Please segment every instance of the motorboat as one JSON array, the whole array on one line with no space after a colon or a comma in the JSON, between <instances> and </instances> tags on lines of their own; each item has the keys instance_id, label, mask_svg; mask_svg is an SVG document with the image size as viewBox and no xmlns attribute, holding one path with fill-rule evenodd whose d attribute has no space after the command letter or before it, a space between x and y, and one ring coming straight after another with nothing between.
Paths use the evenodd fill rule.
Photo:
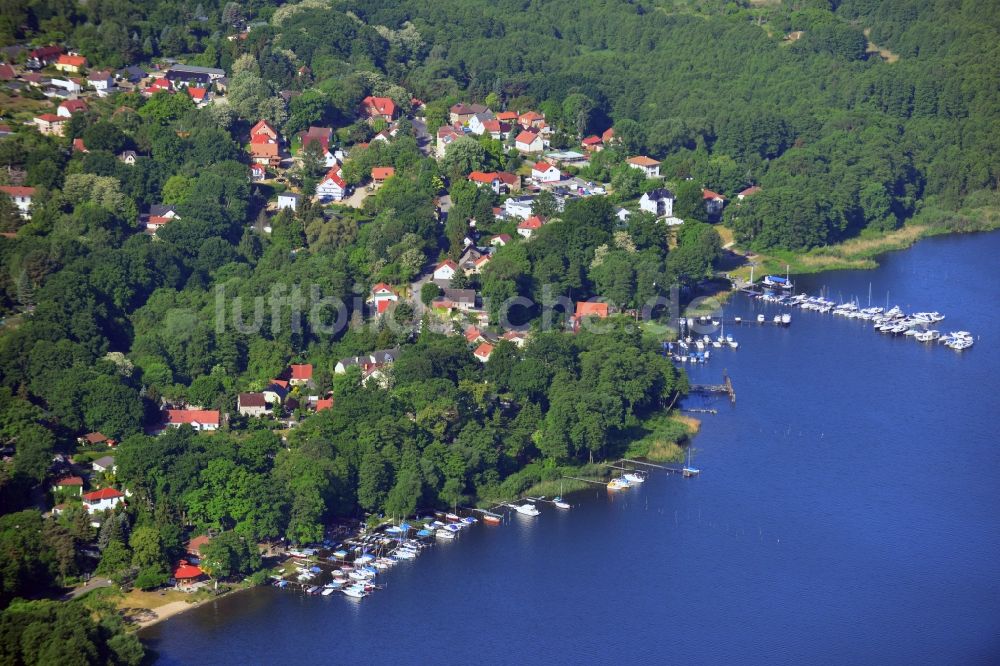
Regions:
<instances>
[{"instance_id":1,"label":"motorboat","mask_svg":"<svg viewBox=\"0 0 1000 666\"><path fill-rule=\"evenodd\" d=\"M620 490L624 490L630 488L631 484L625 479L621 477L617 477L610 480L607 485L608 490L616 491Z\"/></svg>"},{"instance_id":2,"label":"motorboat","mask_svg":"<svg viewBox=\"0 0 1000 666\"><path fill-rule=\"evenodd\" d=\"M501 524L502 520L500 516L489 514L485 514L483 518L484 523L491 525L497 525Z\"/></svg>"},{"instance_id":3,"label":"motorboat","mask_svg":"<svg viewBox=\"0 0 1000 666\"><path fill-rule=\"evenodd\" d=\"M451 540L455 539L457 535L456 532L451 531L443 529L440 529L435 532L435 536L440 539Z\"/></svg>"},{"instance_id":4,"label":"motorboat","mask_svg":"<svg viewBox=\"0 0 1000 666\"><path fill-rule=\"evenodd\" d=\"M646 476L643 472L639 471L633 471L631 472L627 472L622 475L625 480L632 484L638 484L642 483L646 480Z\"/></svg>"},{"instance_id":5,"label":"motorboat","mask_svg":"<svg viewBox=\"0 0 1000 666\"><path fill-rule=\"evenodd\" d=\"M765 315L761 314L758 314L756 319L759 324L763 324L766 320Z\"/></svg>"},{"instance_id":6,"label":"motorboat","mask_svg":"<svg viewBox=\"0 0 1000 666\"><path fill-rule=\"evenodd\" d=\"M514 509L518 514L533 517L540 515L540 512L533 504L527 503L520 505L515 505Z\"/></svg>"},{"instance_id":7,"label":"motorboat","mask_svg":"<svg viewBox=\"0 0 1000 666\"><path fill-rule=\"evenodd\" d=\"M367 595L367 591L363 585L356 585L347 588L343 590L344 594L350 597L355 598L362 598Z\"/></svg>"}]
</instances>

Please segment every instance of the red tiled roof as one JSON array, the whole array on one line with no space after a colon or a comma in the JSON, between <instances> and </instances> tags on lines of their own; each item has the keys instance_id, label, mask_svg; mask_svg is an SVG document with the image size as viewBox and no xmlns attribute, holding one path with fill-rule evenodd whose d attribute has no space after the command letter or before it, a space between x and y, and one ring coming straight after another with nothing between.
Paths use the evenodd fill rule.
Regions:
<instances>
[{"instance_id":1,"label":"red tiled roof","mask_svg":"<svg viewBox=\"0 0 1000 666\"><path fill-rule=\"evenodd\" d=\"M543 225L543 221L540 217L536 215L529 218L523 221L518 225L518 229L539 229Z\"/></svg>"},{"instance_id":2,"label":"red tiled roof","mask_svg":"<svg viewBox=\"0 0 1000 666\"><path fill-rule=\"evenodd\" d=\"M193 538L186 544L186 551L191 554L201 557L201 547L211 542L211 537L207 535L201 535Z\"/></svg>"},{"instance_id":3,"label":"red tiled roof","mask_svg":"<svg viewBox=\"0 0 1000 666\"><path fill-rule=\"evenodd\" d=\"M90 444L96 444L104 442L108 439L106 436L99 432L93 432L89 433L82 438Z\"/></svg>"},{"instance_id":4,"label":"red tiled roof","mask_svg":"<svg viewBox=\"0 0 1000 666\"><path fill-rule=\"evenodd\" d=\"M316 412L322 411L328 409L332 409L334 402L334 398L329 398L325 399L320 399L316 401Z\"/></svg>"},{"instance_id":5,"label":"red tiled roof","mask_svg":"<svg viewBox=\"0 0 1000 666\"><path fill-rule=\"evenodd\" d=\"M465 336L466 340L470 343L474 342L482 336L481 332L476 326L471 326L465 330Z\"/></svg>"},{"instance_id":6,"label":"red tiled roof","mask_svg":"<svg viewBox=\"0 0 1000 666\"><path fill-rule=\"evenodd\" d=\"M186 560L180 560L172 575L175 580L187 580L199 578L205 573L198 566L189 564Z\"/></svg>"},{"instance_id":7,"label":"red tiled roof","mask_svg":"<svg viewBox=\"0 0 1000 666\"><path fill-rule=\"evenodd\" d=\"M256 123L250 132L251 138L262 133L269 133L277 136L278 133L272 125L266 120L262 119Z\"/></svg>"},{"instance_id":8,"label":"red tiled roof","mask_svg":"<svg viewBox=\"0 0 1000 666\"><path fill-rule=\"evenodd\" d=\"M394 176L395 170L393 167L373 167L371 173L372 179L377 181L386 179L390 177Z\"/></svg>"},{"instance_id":9,"label":"red tiled roof","mask_svg":"<svg viewBox=\"0 0 1000 666\"><path fill-rule=\"evenodd\" d=\"M495 114L495 118L499 121L511 121L516 120L518 116L516 112L510 111L500 112Z\"/></svg>"},{"instance_id":10,"label":"red tiled roof","mask_svg":"<svg viewBox=\"0 0 1000 666\"><path fill-rule=\"evenodd\" d=\"M524 122L531 122L540 120L544 120L544 116L536 112L532 111L529 111L524 113L519 116L519 121Z\"/></svg>"},{"instance_id":11,"label":"red tiled roof","mask_svg":"<svg viewBox=\"0 0 1000 666\"><path fill-rule=\"evenodd\" d=\"M554 166L544 161L540 161L535 163L532 167L533 170L545 172Z\"/></svg>"},{"instance_id":12,"label":"red tiled roof","mask_svg":"<svg viewBox=\"0 0 1000 666\"><path fill-rule=\"evenodd\" d=\"M627 162L634 165L639 166L647 167L656 166L660 164L660 162L647 156L639 156L628 158Z\"/></svg>"},{"instance_id":13,"label":"red tiled roof","mask_svg":"<svg viewBox=\"0 0 1000 666\"><path fill-rule=\"evenodd\" d=\"M204 100L207 94L207 89L199 87L188 87L187 92L191 98L197 101L201 101Z\"/></svg>"},{"instance_id":14,"label":"red tiled roof","mask_svg":"<svg viewBox=\"0 0 1000 666\"><path fill-rule=\"evenodd\" d=\"M313 368L312 364L290 364L291 378L295 380L308 380L312 378L313 372Z\"/></svg>"},{"instance_id":15,"label":"red tiled roof","mask_svg":"<svg viewBox=\"0 0 1000 666\"><path fill-rule=\"evenodd\" d=\"M703 189L703 199L708 200L721 199L725 199L724 196L713 191L708 189Z\"/></svg>"},{"instance_id":16,"label":"red tiled roof","mask_svg":"<svg viewBox=\"0 0 1000 666\"><path fill-rule=\"evenodd\" d=\"M75 486L83 487L83 479L78 476L66 476L56 481L53 485L60 487L77 487Z\"/></svg>"},{"instance_id":17,"label":"red tiled roof","mask_svg":"<svg viewBox=\"0 0 1000 666\"><path fill-rule=\"evenodd\" d=\"M435 271L441 268L446 266L450 267L454 270L458 270L458 266L455 261L450 259L446 259L438 265L435 269Z\"/></svg>"},{"instance_id":18,"label":"red tiled roof","mask_svg":"<svg viewBox=\"0 0 1000 666\"><path fill-rule=\"evenodd\" d=\"M157 225L157 226L165 224L171 221L173 218L162 216L150 216L147 220L147 224Z\"/></svg>"},{"instance_id":19,"label":"red tiled roof","mask_svg":"<svg viewBox=\"0 0 1000 666\"><path fill-rule=\"evenodd\" d=\"M84 111L88 108L86 102L80 99L75 99L73 100L67 100L61 103L60 107L65 109L72 113L79 111Z\"/></svg>"},{"instance_id":20,"label":"red tiled roof","mask_svg":"<svg viewBox=\"0 0 1000 666\"><path fill-rule=\"evenodd\" d=\"M593 135L583 139L581 143L585 146L598 145L603 143L602 138L595 135Z\"/></svg>"},{"instance_id":21,"label":"red tiled roof","mask_svg":"<svg viewBox=\"0 0 1000 666\"><path fill-rule=\"evenodd\" d=\"M340 187L345 189L346 184L341 175L341 171L339 166L335 166L329 170L323 180L331 180Z\"/></svg>"},{"instance_id":22,"label":"red tiled roof","mask_svg":"<svg viewBox=\"0 0 1000 666\"><path fill-rule=\"evenodd\" d=\"M485 130L485 131L493 133L502 131L501 125L500 121L494 119L485 121L482 124Z\"/></svg>"},{"instance_id":23,"label":"red tiled roof","mask_svg":"<svg viewBox=\"0 0 1000 666\"><path fill-rule=\"evenodd\" d=\"M371 115L387 115L391 116L395 115L396 109L396 104L391 98L385 97L378 97L370 96L363 99L363 104L367 112Z\"/></svg>"},{"instance_id":24,"label":"red tiled roof","mask_svg":"<svg viewBox=\"0 0 1000 666\"><path fill-rule=\"evenodd\" d=\"M31 187L17 186L0 186L0 191L12 197L32 197L35 193L35 188Z\"/></svg>"},{"instance_id":25,"label":"red tiled roof","mask_svg":"<svg viewBox=\"0 0 1000 666\"><path fill-rule=\"evenodd\" d=\"M35 120L41 120L48 123L58 123L65 122L69 119L53 114L49 113L38 115Z\"/></svg>"},{"instance_id":26,"label":"red tiled roof","mask_svg":"<svg viewBox=\"0 0 1000 666\"><path fill-rule=\"evenodd\" d=\"M478 346L474 352L474 355L480 358L489 358L494 348L490 343L484 342Z\"/></svg>"},{"instance_id":27,"label":"red tiled roof","mask_svg":"<svg viewBox=\"0 0 1000 666\"><path fill-rule=\"evenodd\" d=\"M73 147L74 151L84 152L88 152L85 146L82 138L77 138L73 140Z\"/></svg>"},{"instance_id":28,"label":"red tiled roof","mask_svg":"<svg viewBox=\"0 0 1000 666\"><path fill-rule=\"evenodd\" d=\"M575 316L579 318L586 316L594 316L602 318L606 318L608 315L608 303L588 302L577 302Z\"/></svg>"},{"instance_id":29,"label":"red tiled roof","mask_svg":"<svg viewBox=\"0 0 1000 666\"><path fill-rule=\"evenodd\" d=\"M50 58L63 52L63 47L58 45L52 45L50 46L40 47L29 52L29 57L34 58Z\"/></svg>"},{"instance_id":30,"label":"red tiled roof","mask_svg":"<svg viewBox=\"0 0 1000 666\"><path fill-rule=\"evenodd\" d=\"M518 134L515 140L518 143L531 144L537 137L539 133L529 130L525 130Z\"/></svg>"},{"instance_id":31,"label":"red tiled roof","mask_svg":"<svg viewBox=\"0 0 1000 666\"><path fill-rule=\"evenodd\" d=\"M273 379L270 384L276 385L282 388L287 390L289 386L289 382L287 380L279 379Z\"/></svg>"},{"instance_id":32,"label":"red tiled roof","mask_svg":"<svg viewBox=\"0 0 1000 666\"><path fill-rule=\"evenodd\" d=\"M10 80L15 78L16 74L15 70L10 65L6 64L0 64L0 80Z\"/></svg>"},{"instance_id":33,"label":"red tiled roof","mask_svg":"<svg viewBox=\"0 0 1000 666\"><path fill-rule=\"evenodd\" d=\"M615 133L613 128L608 128L601 136L602 142L607 143L611 141L615 137Z\"/></svg>"},{"instance_id":34,"label":"red tiled roof","mask_svg":"<svg viewBox=\"0 0 1000 666\"><path fill-rule=\"evenodd\" d=\"M98 501L108 499L112 499L124 497L124 494L113 488L103 488L103 489L84 494L82 498L86 502Z\"/></svg>"},{"instance_id":35,"label":"red tiled roof","mask_svg":"<svg viewBox=\"0 0 1000 666\"><path fill-rule=\"evenodd\" d=\"M752 186L747 188L740 192L739 191L739 196L744 196L742 197L750 196L761 191L763 189L759 186Z\"/></svg>"},{"instance_id":36,"label":"red tiled roof","mask_svg":"<svg viewBox=\"0 0 1000 666\"><path fill-rule=\"evenodd\" d=\"M86 58L82 56L64 55L60 55L57 61L57 64L81 67L86 65Z\"/></svg>"},{"instance_id":37,"label":"red tiled roof","mask_svg":"<svg viewBox=\"0 0 1000 666\"><path fill-rule=\"evenodd\" d=\"M166 422L169 424L188 424L197 423L218 425L220 421L220 412L217 410L167 410L166 415Z\"/></svg>"}]
</instances>

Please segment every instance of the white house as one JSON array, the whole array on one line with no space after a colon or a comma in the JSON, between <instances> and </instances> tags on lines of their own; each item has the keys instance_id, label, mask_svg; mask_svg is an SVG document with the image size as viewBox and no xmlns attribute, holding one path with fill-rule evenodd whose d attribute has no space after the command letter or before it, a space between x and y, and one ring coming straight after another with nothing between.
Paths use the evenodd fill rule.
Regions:
<instances>
[{"instance_id":1,"label":"white house","mask_svg":"<svg viewBox=\"0 0 1000 666\"><path fill-rule=\"evenodd\" d=\"M344 374L349 367L358 367L364 372L376 367L381 367L392 364L398 354L398 349L388 349L384 350L378 350L362 356L351 357L339 360L334 369L336 374Z\"/></svg>"},{"instance_id":2,"label":"white house","mask_svg":"<svg viewBox=\"0 0 1000 666\"><path fill-rule=\"evenodd\" d=\"M627 222L631 215L630 211L624 208L618 208L615 214L619 221L623 223Z\"/></svg>"},{"instance_id":3,"label":"white house","mask_svg":"<svg viewBox=\"0 0 1000 666\"><path fill-rule=\"evenodd\" d=\"M637 156L628 158L627 162L631 167L643 171L647 178L656 178L660 177L660 162L647 156Z\"/></svg>"},{"instance_id":4,"label":"white house","mask_svg":"<svg viewBox=\"0 0 1000 666\"><path fill-rule=\"evenodd\" d=\"M104 456L97 459L92 462L92 468L96 473L113 472L117 469L114 456Z\"/></svg>"},{"instance_id":5,"label":"white house","mask_svg":"<svg viewBox=\"0 0 1000 666\"><path fill-rule=\"evenodd\" d=\"M33 195L35 194L35 188L18 186L0 186L0 191L10 197L17 208L22 218L26 219L30 219L30 209Z\"/></svg>"},{"instance_id":6,"label":"white house","mask_svg":"<svg viewBox=\"0 0 1000 666\"><path fill-rule=\"evenodd\" d=\"M260 417L268 414L268 404L262 393L240 393L238 396L237 406L240 414L245 416L254 417Z\"/></svg>"},{"instance_id":7,"label":"white house","mask_svg":"<svg viewBox=\"0 0 1000 666\"><path fill-rule=\"evenodd\" d=\"M555 166L543 161L539 161L532 166L532 177L536 182L545 183L558 182L562 175L559 169Z\"/></svg>"},{"instance_id":8,"label":"white house","mask_svg":"<svg viewBox=\"0 0 1000 666\"><path fill-rule=\"evenodd\" d=\"M388 309L391 303L398 302L399 297L395 290L389 285L385 283L377 283L372 288L372 292L371 301L377 313L382 314Z\"/></svg>"},{"instance_id":9,"label":"white house","mask_svg":"<svg viewBox=\"0 0 1000 666\"><path fill-rule=\"evenodd\" d=\"M451 126L446 125L439 128L437 133L437 137L435 153L437 158L441 159L445 157L448 146L452 144L455 140L464 136L463 132Z\"/></svg>"},{"instance_id":10,"label":"white house","mask_svg":"<svg viewBox=\"0 0 1000 666\"><path fill-rule=\"evenodd\" d=\"M718 217L722 213L726 200L724 196L708 189L703 189L702 194L706 212L710 218Z\"/></svg>"},{"instance_id":11,"label":"white house","mask_svg":"<svg viewBox=\"0 0 1000 666\"><path fill-rule=\"evenodd\" d=\"M269 404L282 404L288 393L288 382L274 380L272 383L265 387L261 393L265 401Z\"/></svg>"},{"instance_id":12,"label":"white house","mask_svg":"<svg viewBox=\"0 0 1000 666\"><path fill-rule=\"evenodd\" d=\"M347 188L347 184L343 179L340 166L332 167L316 187L316 196L319 201L341 201L346 194Z\"/></svg>"},{"instance_id":13,"label":"white house","mask_svg":"<svg viewBox=\"0 0 1000 666\"><path fill-rule=\"evenodd\" d=\"M114 86L114 78L109 70L91 72L88 76L88 83L97 93L101 97L107 96Z\"/></svg>"},{"instance_id":14,"label":"white house","mask_svg":"<svg viewBox=\"0 0 1000 666\"><path fill-rule=\"evenodd\" d=\"M89 515L95 513L107 510L112 509L125 501L125 496L122 492L118 491L113 488L105 488L100 490L84 494L82 498L83 504Z\"/></svg>"},{"instance_id":15,"label":"white house","mask_svg":"<svg viewBox=\"0 0 1000 666\"><path fill-rule=\"evenodd\" d=\"M277 204L278 210L287 209L294 211L298 208L301 197L299 194L288 192L281 192L277 198Z\"/></svg>"},{"instance_id":16,"label":"white house","mask_svg":"<svg viewBox=\"0 0 1000 666\"><path fill-rule=\"evenodd\" d=\"M205 410L190 409L186 410L167 410L165 423L169 427L179 427L185 424L191 425L197 431L202 432L219 430L220 422L220 412L217 410Z\"/></svg>"},{"instance_id":17,"label":"white house","mask_svg":"<svg viewBox=\"0 0 1000 666\"><path fill-rule=\"evenodd\" d=\"M541 228L544 224L541 218L536 215L528 218L518 224L517 233L527 239L531 238L534 232Z\"/></svg>"},{"instance_id":18,"label":"white house","mask_svg":"<svg viewBox=\"0 0 1000 666\"><path fill-rule=\"evenodd\" d=\"M450 259L446 259L436 267L433 273L433 280L450 282L458 270L459 267L456 262Z\"/></svg>"},{"instance_id":19,"label":"white house","mask_svg":"<svg viewBox=\"0 0 1000 666\"><path fill-rule=\"evenodd\" d=\"M136 164L138 156L136 152L132 150L125 150L118 155L118 159L125 164L130 166L134 166Z\"/></svg>"},{"instance_id":20,"label":"white house","mask_svg":"<svg viewBox=\"0 0 1000 666\"><path fill-rule=\"evenodd\" d=\"M640 209L652 213L658 218L667 217L672 217L673 213L673 206L675 198L672 192L665 188L659 188L643 194L640 200Z\"/></svg>"},{"instance_id":21,"label":"white house","mask_svg":"<svg viewBox=\"0 0 1000 666\"><path fill-rule=\"evenodd\" d=\"M64 100L57 109L56 115L62 118L70 118L74 113L87 111L88 106L85 100L80 99Z\"/></svg>"},{"instance_id":22,"label":"white house","mask_svg":"<svg viewBox=\"0 0 1000 666\"><path fill-rule=\"evenodd\" d=\"M82 90L81 84L70 78L62 78L52 77L49 82L51 86L65 90L68 94L79 94Z\"/></svg>"},{"instance_id":23,"label":"white house","mask_svg":"<svg viewBox=\"0 0 1000 666\"><path fill-rule=\"evenodd\" d=\"M526 219L532 215L532 211L534 200L534 196L527 196L512 197L507 199L504 203L504 211L506 216L511 217L516 217L522 219Z\"/></svg>"},{"instance_id":24,"label":"white house","mask_svg":"<svg viewBox=\"0 0 1000 666\"><path fill-rule=\"evenodd\" d=\"M264 166L260 164L255 163L250 165L249 176L250 181L256 183L261 182L266 179L266 170Z\"/></svg>"},{"instance_id":25,"label":"white house","mask_svg":"<svg viewBox=\"0 0 1000 666\"><path fill-rule=\"evenodd\" d=\"M481 136L489 131L487 124L490 120L493 120L493 116L492 112L486 111L486 112L474 114L468 121L468 126L471 133Z\"/></svg>"},{"instance_id":26,"label":"white house","mask_svg":"<svg viewBox=\"0 0 1000 666\"><path fill-rule=\"evenodd\" d=\"M515 148L518 152L526 154L535 153L541 153L544 149L544 142L540 133L536 131L528 130L524 130L515 137Z\"/></svg>"},{"instance_id":27,"label":"white house","mask_svg":"<svg viewBox=\"0 0 1000 666\"><path fill-rule=\"evenodd\" d=\"M477 347L477 349L473 352L476 359L485 364L489 359L494 348L489 342L484 342Z\"/></svg>"}]
</instances>

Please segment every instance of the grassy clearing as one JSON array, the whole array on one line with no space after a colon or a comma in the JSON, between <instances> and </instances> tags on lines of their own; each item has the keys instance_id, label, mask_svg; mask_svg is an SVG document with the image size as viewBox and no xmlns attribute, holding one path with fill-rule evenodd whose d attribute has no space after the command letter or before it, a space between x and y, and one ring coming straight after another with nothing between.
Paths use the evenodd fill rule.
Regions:
<instances>
[{"instance_id":1,"label":"grassy clearing","mask_svg":"<svg viewBox=\"0 0 1000 666\"><path fill-rule=\"evenodd\" d=\"M594 485L573 479L561 479L557 480L544 481L534 484L525 491L525 495L536 497L541 496L552 497L586 489ZM603 482L607 479L596 477L591 477L595 481Z\"/></svg>"},{"instance_id":2,"label":"grassy clearing","mask_svg":"<svg viewBox=\"0 0 1000 666\"><path fill-rule=\"evenodd\" d=\"M656 462L681 462L685 456L683 446L700 428L700 421L691 417L679 415L657 415L629 432L633 437L626 452L626 457L643 458Z\"/></svg>"},{"instance_id":3,"label":"grassy clearing","mask_svg":"<svg viewBox=\"0 0 1000 666\"><path fill-rule=\"evenodd\" d=\"M1000 228L1000 202L994 201L996 195L987 193L984 205L955 212L939 209L929 206L904 226L890 232L866 232L857 237L838 244L818 248L805 252L777 251L753 255L755 277L759 278L768 272L784 274L787 265L789 271L796 274L815 273L829 270L870 269L878 266L877 257L887 252L906 249L922 238L951 233L967 233L988 231ZM731 272L734 276L749 279L750 266L744 266Z\"/></svg>"}]
</instances>

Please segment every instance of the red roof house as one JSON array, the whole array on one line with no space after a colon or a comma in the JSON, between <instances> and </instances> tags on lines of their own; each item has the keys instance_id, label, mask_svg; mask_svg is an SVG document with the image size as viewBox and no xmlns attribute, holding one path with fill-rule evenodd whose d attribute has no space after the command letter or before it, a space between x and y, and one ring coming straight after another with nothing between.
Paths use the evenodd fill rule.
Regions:
<instances>
[{"instance_id":1,"label":"red roof house","mask_svg":"<svg viewBox=\"0 0 1000 666\"><path fill-rule=\"evenodd\" d=\"M362 102L362 114L369 119L375 119L379 118L383 119L387 122L394 120L398 113L398 107L392 99L387 97L383 97L367 96Z\"/></svg>"},{"instance_id":2,"label":"red roof house","mask_svg":"<svg viewBox=\"0 0 1000 666\"><path fill-rule=\"evenodd\" d=\"M380 184L395 174L395 169L392 167L373 167L371 173L371 177L374 183Z\"/></svg>"},{"instance_id":3,"label":"red roof house","mask_svg":"<svg viewBox=\"0 0 1000 666\"><path fill-rule=\"evenodd\" d=\"M182 559L172 573L172 577L179 582L191 582L204 576L204 572L198 566L191 564L186 560Z\"/></svg>"},{"instance_id":4,"label":"red roof house","mask_svg":"<svg viewBox=\"0 0 1000 666\"><path fill-rule=\"evenodd\" d=\"M290 370L290 378L289 383L294 386L308 383L313 378L313 368L312 364L292 364L289 366Z\"/></svg>"},{"instance_id":5,"label":"red roof house","mask_svg":"<svg viewBox=\"0 0 1000 666\"><path fill-rule=\"evenodd\" d=\"M260 136L265 136L272 141L278 141L279 135L276 129L266 120L262 119L256 123L250 132L251 139Z\"/></svg>"},{"instance_id":6,"label":"red roof house","mask_svg":"<svg viewBox=\"0 0 1000 666\"><path fill-rule=\"evenodd\" d=\"M473 353L477 360L484 363L488 361L494 348L489 342L482 342Z\"/></svg>"},{"instance_id":7,"label":"red roof house","mask_svg":"<svg viewBox=\"0 0 1000 666\"><path fill-rule=\"evenodd\" d=\"M316 401L316 410L317 412L329 409L332 409L334 402L334 398L327 398L325 399L320 399Z\"/></svg>"},{"instance_id":8,"label":"red roof house","mask_svg":"<svg viewBox=\"0 0 1000 666\"><path fill-rule=\"evenodd\" d=\"M199 410L190 409L186 410L166 410L166 426L179 427L186 424L190 425L199 431L212 431L218 429L220 422L220 412L217 410Z\"/></svg>"}]
</instances>

